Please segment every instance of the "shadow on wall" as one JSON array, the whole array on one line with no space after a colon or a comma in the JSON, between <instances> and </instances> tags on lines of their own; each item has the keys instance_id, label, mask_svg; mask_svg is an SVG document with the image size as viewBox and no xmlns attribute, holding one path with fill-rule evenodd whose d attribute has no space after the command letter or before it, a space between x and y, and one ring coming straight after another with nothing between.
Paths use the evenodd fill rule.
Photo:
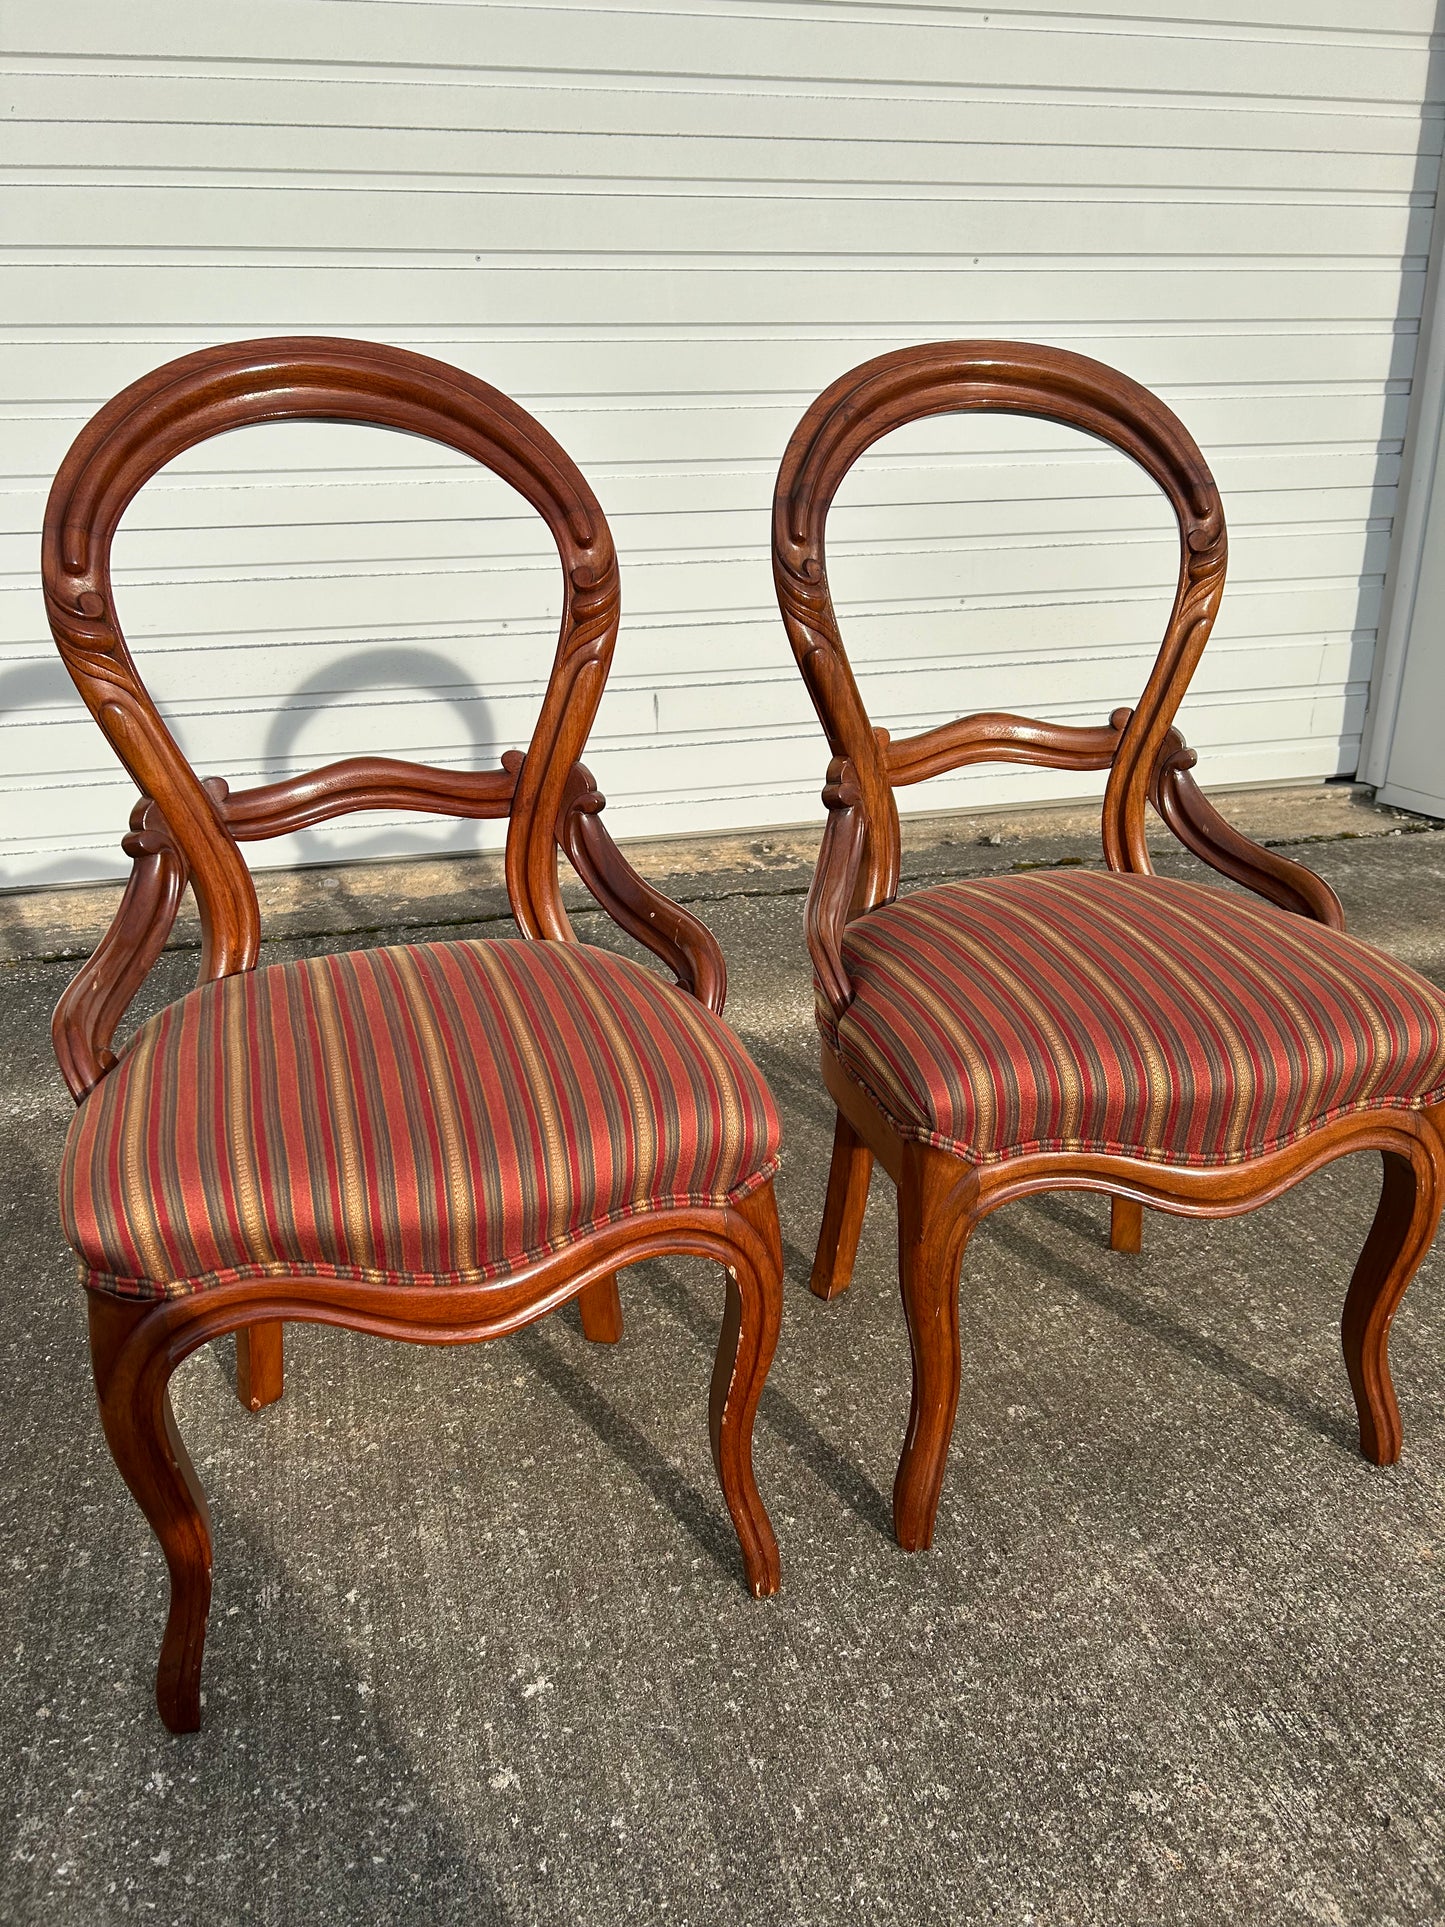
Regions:
<instances>
[{"instance_id":1,"label":"shadow on wall","mask_svg":"<svg viewBox=\"0 0 1445 1927\"><path fill-rule=\"evenodd\" d=\"M368 752L451 769L494 769L505 746L494 733L523 723L479 685L532 681L534 584L539 616L561 605L556 556L544 524L501 478L455 450L417 451L416 440L362 424L302 422L242 429L160 471L125 512L112 550L120 615L161 713L200 776L222 776L236 791ZM95 880L108 869L118 876L132 790L53 652L37 594L27 605L27 662L0 676L0 714L16 731L10 778L57 787L13 795L0 858L0 890ZM475 821L392 810L316 826L247 853L260 868L374 857L460 853L494 841ZM499 600L485 634L476 634L475 616ZM525 667L519 663L517 622L526 623Z\"/></svg>"},{"instance_id":2,"label":"shadow on wall","mask_svg":"<svg viewBox=\"0 0 1445 1927\"><path fill-rule=\"evenodd\" d=\"M23 664L0 673L0 716L27 710L64 710L72 706L76 715L84 717L83 705L58 654L49 661L42 660ZM51 865L51 881L61 883L93 879L95 872L94 856L58 854ZM103 765L110 755L97 729L95 739L96 765ZM0 890L20 882L0 865ZM22 833L34 826L19 819L10 826L11 833ZM30 805L37 813L44 809L44 791ZM126 828L124 820L116 825L117 845ZM35 727L43 730L48 725L45 720L37 720ZM4 910L4 898L0 896L0 917Z\"/></svg>"},{"instance_id":3,"label":"shadow on wall","mask_svg":"<svg viewBox=\"0 0 1445 1927\"><path fill-rule=\"evenodd\" d=\"M240 776L230 770L198 766L199 776L222 775L238 790L316 767L298 748L298 741L320 711L354 702L360 694L392 700L400 709L414 703L450 707L459 722L460 754L453 752L448 767L495 768L501 760L490 709L476 686L458 680L457 663L437 652L403 645L376 644L349 651L295 689L269 723L257 774ZM378 856L443 855L469 852L479 845L476 819L427 818L419 814L412 828L392 824L348 836L339 845L326 824L290 837L284 860L287 866L331 863ZM93 732L94 769L126 780L98 726L86 719L79 695L59 657L30 663L0 674L0 713L73 711L82 727ZM0 954L12 954L6 937L20 933L23 880L0 867ZM44 888L97 881L94 851L55 854ZM128 826L128 792L118 791L113 828L116 863L123 863L119 846ZM276 861L276 845L264 841L242 846L248 862L264 868ZM319 758L323 764L360 752L347 746L343 729L338 743ZM382 744L376 752L427 763L428 754ZM118 903L123 883L119 875L112 885ZM357 823L365 813L354 813L337 821ZM13 829L21 834L29 826L17 821Z\"/></svg>"},{"instance_id":4,"label":"shadow on wall","mask_svg":"<svg viewBox=\"0 0 1445 1927\"><path fill-rule=\"evenodd\" d=\"M297 752L298 740L320 712L334 705L345 705L364 692L393 698L398 707L419 701L448 705L459 716L466 755L447 766L477 770L496 767L501 761L487 703L475 685L458 682L456 663L436 652L406 645L375 644L360 647L300 683L274 718L267 732L262 756L263 782L272 782L311 766ZM369 835L349 836L340 851L325 827L299 832L292 841L297 861L304 864L375 856L400 857L417 854L454 854L476 848L476 819L418 819L415 829L402 829L393 824ZM378 753L426 763L427 754L386 747ZM340 748L325 755L326 763L357 752Z\"/></svg>"}]
</instances>

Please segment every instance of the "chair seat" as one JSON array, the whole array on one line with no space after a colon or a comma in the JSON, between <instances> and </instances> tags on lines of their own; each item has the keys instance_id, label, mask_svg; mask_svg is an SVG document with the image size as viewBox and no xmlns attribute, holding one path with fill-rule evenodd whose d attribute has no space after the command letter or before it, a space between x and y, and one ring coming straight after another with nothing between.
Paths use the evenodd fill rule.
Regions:
<instances>
[{"instance_id":1,"label":"chair seat","mask_svg":"<svg viewBox=\"0 0 1445 1927\"><path fill-rule=\"evenodd\" d=\"M728 1026L695 1001L628 959L572 943L494 940L400 946L280 964L202 986L151 1019L79 1109L69 1134L61 1177L62 1220L90 1288L140 1299L186 1294L233 1279L316 1274L395 1285L459 1285L499 1277L612 1221L682 1205L724 1205L763 1185L775 1171L780 1126L767 1088Z\"/></svg>"},{"instance_id":2,"label":"chair seat","mask_svg":"<svg viewBox=\"0 0 1445 1927\"><path fill-rule=\"evenodd\" d=\"M820 1008L820 1025L850 1072L902 1133L981 1165L1040 1151L1101 1151L1184 1165L1228 1165L1284 1145L1343 1113L1378 1107L1414 1109L1445 1097L1445 995L1416 973L1357 940L1225 890L1156 877L1059 871L965 881L926 889L865 915L848 927L841 952L856 995L840 1022Z\"/></svg>"}]
</instances>

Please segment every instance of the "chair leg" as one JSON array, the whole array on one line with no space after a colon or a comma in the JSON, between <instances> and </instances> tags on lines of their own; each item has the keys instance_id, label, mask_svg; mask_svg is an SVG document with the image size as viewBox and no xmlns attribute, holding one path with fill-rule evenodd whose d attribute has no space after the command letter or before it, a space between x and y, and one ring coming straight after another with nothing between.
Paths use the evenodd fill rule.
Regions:
<instances>
[{"instance_id":1,"label":"chair leg","mask_svg":"<svg viewBox=\"0 0 1445 1927\"><path fill-rule=\"evenodd\" d=\"M282 1321L269 1321L236 1330L236 1382L238 1398L250 1411L256 1412L280 1399L284 1388L284 1327Z\"/></svg>"},{"instance_id":2,"label":"chair leg","mask_svg":"<svg viewBox=\"0 0 1445 1927\"><path fill-rule=\"evenodd\" d=\"M775 1535L755 1480L752 1462L752 1438L757 1407L776 1346L781 1322L783 1258L773 1186L769 1184L732 1208L762 1240L762 1256L748 1255L756 1246L737 1247L735 1263L727 1269L726 1302L710 1389L709 1426L714 1464L739 1540L749 1589L756 1598L776 1594L780 1583L780 1561Z\"/></svg>"},{"instance_id":3,"label":"chair leg","mask_svg":"<svg viewBox=\"0 0 1445 1927\"><path fill-rule=\"evenodd\" d=\"M163 1329L153 1325L154 1338L148 1340L145 1326L160 1308L149 1304L133 1304L93 1294L90 1301L90 1336L92 1363L103 1429L116 1464L161 1545L170 1574L170 1607L157 1670L156 1697L162 1720L173 1733L191 1732L200 1725L200 1677L211 1594L211 1530L205 1497L175 1425L166 1386L172 1369Z\"/></svg>"},{"instance_id":4,"label":"chair leg","mask_svg":"<svg viewBox=\"0 0 1445 1927\"><path fill-rule=\"evenodd\" d=\"M1397 1462L1402 1446L1402 1428L1388 1361L1388 1338L1391 1322L1410 1282L1429 1249L1441 1215L1442 1188L1432 1163L1419 1164L1389 1152L1383 1154L1383 1183L1377 1211L1349 1287L1342 1318L1342 1341L1346 1366L1358 1412L1362 1455L1379 1466Z\"/></svg>"},{"instance_id":5,"label":"chair leg","mask_svg":"<svg viewBox=\"0 0 1445 1927\"><path fill-rule=\"evenodd\" d=\"M810 1283L811 1292L827 1301L844 1291L850 1282L867 1204L874 1156L841 1112L837 1115L833 1148L822 1221Z\"/></svg>"},{"instance_id":6,"label":"chair leg","mask_svg":"<svg viewBox=\"0 0 1445 1927\"><path fill-rule=\"evenodd\" d=\"M588 1285L577 1296L584 1335L590 1342L609 1344L619 1342L623 1332L623 1319L617 1273L610 1273Z\"/></svg>"},{"instance_id":7,"label":"chair leg","mask_svg":"<svg viewBox=\"0 0 1445 1927\"><path fill-rule=\"evenodd\" d=\"M927 1549L932 1543L960 1390L959 1277L962 1254L974 1222L949 1196L959 1180L959 1164L941 1153L910 1144L906 1149L898 1193L900 1282L910 1338L913 1372L909 1423L894 1485L894 1522L897 1541L907 1551Z\"/></svg>"},{"instance_id":8,"label":"chair leg","mask_svg":"<svg viewBox=\"0 0 1445 1927\"><path fill-rule=\"evenodd\" d=\"M1113 1251L1137 1255L1142 1251L1143 1207L1137 1201L1113 1194L1111 1201L1110 1247Z\"/></svg>"}]
</instances>

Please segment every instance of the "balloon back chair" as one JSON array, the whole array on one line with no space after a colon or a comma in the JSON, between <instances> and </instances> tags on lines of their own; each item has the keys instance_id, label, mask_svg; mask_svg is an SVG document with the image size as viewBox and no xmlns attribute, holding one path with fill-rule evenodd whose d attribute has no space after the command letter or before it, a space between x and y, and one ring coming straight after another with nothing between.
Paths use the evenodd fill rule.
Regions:
<instances>
[{"instance_id":1,"label":"balloon back chair","mask_svg":"<svg viewBox=\"0 0 1445 1927\"><path fill-rule=\"evenodd\" d=\"M1313 872L1244 838L1203 797L1174 718L1217 614L1226 570L1226 529L1216 485L1190 434L1156 396L1123 375L1074 353L1001 342L962 340L889 353L841 377L808 409L786 448L773 501L774 572L785 627L832 752L825 791L826 827L806 912L825 1080L837 1107L836 1135L811 1288L829 1299L849 1283L875 1157L897 1185L900 1280L912 1351L912 1404L894 1492L895 1533L908 1550L931 1544L960 1388L959 1269L971 1231L989 1211L1033 1191L1074 1187L1112 1194L1112 1245L1137 1252L1144 1204L1197 1218L1236 1215L1264 1203L1343 1153L1370 1148L1383 1154L1383 1195L1343 1306L1343 1347L1365 1456L1382 1465L1398 1458L1402 1434L1386 1356L1389 1325L1437 1227L1445 1172L1445 997L1423 978L1346 934L1337 897ZM1172 615L1140 701L1097 727L1057 726L1006 713L974 714L897 742L871 724L841 641L824 563L828 506L856 458L888 431L932 414L998 409L1072 426L1122 451L1154 478L1178 520L1181 562ZM1108 774L1102 809L1103 872L1069 869L970 879L897 896L901 858L896 788L989 759ZM1149 804L1190 851L1253 895L1153 875L1144 827Z\"/></svg>"},{"instance_id":2,"label":"balloon back chair","mask_svg":"<svg viewBox=\"0 0 1445 1927\"><path fill-rule=\"evenodd\" d=\"M699 1253L726 1268L726 1296L709 1409L713 1454L753 1594L777 1590L778 1550L750 1465L753 1419L780 1328L781 1250L772 1191L779 1127L768 1089L721 1017L726 973L711 934L634 873L601 825L602 798L579 760L609 669L619 618L619 575L609 527L585 479L550 435L514 402L466 373L411 353L356 341L294 338L242 343L189 354L139 381L106 405L79 436L55 479L45 519L42 575L54 638L79 691L141 793L123 847L134 863L112 926L57 1008L53 1040L76 1105L61 1176L62 1219L89 1294L91 1350L102 1423L116 1463L166 1553L171 1595L156 1684L161 1715L174 1731L194 1729L212 1578L206 1503L174 1422L166 1385L177 1364L205 1340L235 1332L240 1397L255 1410L281 1393L283 1321L316 1321L429 1344L508 1334L576 1297L589 1338L620 1335L617 1268L660 1253ZM557 653L530 745L487 772L445 770L371 756L237 792L194 773L148 697L115 617L110 574L111 539L127 503L168 460L223 430L281 420L357 421L424 436L473 457L512 486L546 521L563 567L564 599ZM259 901L239 846L364 808L508 819L504 877L521 939L420 943L259 967ZM203 928L198 986L112 1050L115 1028L165 943L189 883ZM558 892L559 845L603 908L674 972L679 989L630 959L576 942Z\"/></svg>"}]
</instances>

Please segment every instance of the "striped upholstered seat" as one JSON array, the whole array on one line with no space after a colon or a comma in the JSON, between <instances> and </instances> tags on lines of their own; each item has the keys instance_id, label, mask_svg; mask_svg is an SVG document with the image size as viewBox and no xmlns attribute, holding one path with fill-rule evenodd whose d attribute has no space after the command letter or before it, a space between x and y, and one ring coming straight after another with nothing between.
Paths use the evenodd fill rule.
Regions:
<instances>
[{"instance_id":1,"label":"striped upholstered seat","mask_svg":"<svg viewBox=\"0 0 1445 1927\"><path fill-rule=\"evenodd\" d=\"M406 946L286 963L204 985L146 1023L115 1067L78 1108L60 1179L64 1226L91 1288L140 1299L191 1293L230 1279L320 1274L398 1285L474 1283L502 1275L604 1223L674 1205L733 1202L766 1183L776 1169L779 1125L768 1090L724 1021L644 968L597 948L554 942L488 941Z\"/></svg>"},{"instance_id":2,"label":"striped upholstered seat","mask_svg":"<svg viewBox=\"0 0 1445 1927\"><path fill-rule=\"evenodd\" d=\"M856 996L835 1029L820 1009L820 1022L849 1070L902 1133L980 1165L1044 1150L1095 1150L1187 1165L1230 1165L1282 1145L1342 1113L1374 1107L1417 1108L1445 1097L1445 996L1422 977L1367 945L1225 890L1154 877L1061 871L968 881L926 889L871 912L846 930L842 956Z\"/></svg>"}]
</instances>

